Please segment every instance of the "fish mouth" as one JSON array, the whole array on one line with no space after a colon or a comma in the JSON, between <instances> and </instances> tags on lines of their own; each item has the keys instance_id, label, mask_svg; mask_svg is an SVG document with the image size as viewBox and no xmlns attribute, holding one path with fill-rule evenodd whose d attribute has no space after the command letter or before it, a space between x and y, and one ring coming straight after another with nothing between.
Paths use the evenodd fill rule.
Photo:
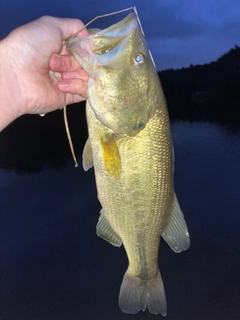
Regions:
<instances>
[{"instance_id":1,"label":"fish mouth","mask_svg":"<svg viewBox=\"0 0 240 320\"><path fill-rule=\"evenodd\" d=\"M87 73L88 73L90 77L95 78L96 74L95 69L100 66L105 66L113 68L116 68L120 66L124 60L125 54L125 50L127 42L138 26L138 24L135 13L130 13L126 18L115 24L103 30L98 31L85 37L78 37L74 38L69 41L67 46L70 51L82 66Z\"/></svg>"},{"instance_id":2,"label":"fish mouth","mask_svg":"<svg viewBox=\"0 0 240 320\"><path fill-rule=\"evenodd\" d=\"M103 30L98 31L83 38L77 37L69 41L68 48L84 69L89 75L87 99L90 107L99 121L104 125L112 130L116 134L122 134L135 135L144 128L149 119L152 108L152 104L147 100L150 90L150 81L148 76L150 68L148 51L146 42L142 33L135 13L131 13L126 18L115 24ZM140 58L140 63L136 60Z\"/></svg>"}]
</instances>

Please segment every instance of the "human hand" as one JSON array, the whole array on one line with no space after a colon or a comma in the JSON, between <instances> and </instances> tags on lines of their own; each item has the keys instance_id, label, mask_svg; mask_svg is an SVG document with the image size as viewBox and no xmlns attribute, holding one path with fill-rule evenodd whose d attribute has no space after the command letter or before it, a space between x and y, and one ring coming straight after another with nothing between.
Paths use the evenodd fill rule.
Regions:
<instances>
[{"instance_id":1,"label":"human hand","mask_svg":"<svg viewBox=\"0 0 240 320\"><path fill-rule=\"evenodd\" d=\"M45 16L12 31L5 39L0 42L0 59L2 60L0 66L0 96L1 100L0 113L0 130L13 120L22 115L27 113L36 114L43 114L63 107L66 99L67 104L78 102L86 99L87 84L88 76L75 59L62 45L64 40L76 32L83 27L83 23L79 20L75 19L67 19ZM79 35L82 36L89 35L85 28ZM54 72L60 72L61 79L56 78Z\"/></svg>"}]
</instances>

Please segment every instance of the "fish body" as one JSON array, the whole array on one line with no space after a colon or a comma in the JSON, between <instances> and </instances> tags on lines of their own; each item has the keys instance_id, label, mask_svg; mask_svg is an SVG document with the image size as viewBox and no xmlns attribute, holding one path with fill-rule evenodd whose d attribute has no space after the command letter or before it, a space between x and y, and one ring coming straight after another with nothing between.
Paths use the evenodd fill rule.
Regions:
<instances>
[{"instance_id":1,"label":"fish body","mask_svg":"<svg viewBox=\"0 0 240 320\"><path fill-rule=\"evenodd\" d=\"M166 315L167 309L164 287L158 265L158 255L161 235L175 252L179 252L188 248L190 241L187 227L175 194L173 181L174 159L167 106L159 78L151 59L145 39L139 27L135 14L130 14L125 19L110 27L84 38L77 38L70 40L68 47L73 54L90 76L86 110L89 136L83 152L83 165L86 170L94 165L98 197L102 207L97 227L97 234L101 237L115 246L119 246L123 243L128 257L129 265L122 282L119 297L119 304L122 311L134 314L141 310L148 308L150 313Z\"/></svg>"}]
</instances>

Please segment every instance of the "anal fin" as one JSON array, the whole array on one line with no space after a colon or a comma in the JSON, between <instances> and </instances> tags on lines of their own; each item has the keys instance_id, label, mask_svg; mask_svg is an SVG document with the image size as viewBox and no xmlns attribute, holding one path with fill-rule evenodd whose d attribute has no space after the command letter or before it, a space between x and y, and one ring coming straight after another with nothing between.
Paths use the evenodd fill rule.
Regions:
<instances>
[{"instance_id":1,"label":"anal fin","mask_svg":"<svg viewBox=\"0 0 240 320\"><path fill-rule=\"evenodd\" d=\"M114 246L120 247L122 245L122 241L121 239L112 228L106 217L104 215L103 210L101 210L99 219L96 227L96 231L97 235L105 240Z\"/></svg>"},{"instance_id":2,"label":"anal fin","mask_svg":"<svg viewBox=\"0 0 240 320\"><path fill-rule=\"evenodd\" d=\"M187 226L182 212L179 205L176 195L174 193L174 199L173 204L172 215L170 220L167 226L164 231L163 230L162 236L174 252L180 252L189 248L190 244L190 239Z\"/></svg>"}]
</instances>

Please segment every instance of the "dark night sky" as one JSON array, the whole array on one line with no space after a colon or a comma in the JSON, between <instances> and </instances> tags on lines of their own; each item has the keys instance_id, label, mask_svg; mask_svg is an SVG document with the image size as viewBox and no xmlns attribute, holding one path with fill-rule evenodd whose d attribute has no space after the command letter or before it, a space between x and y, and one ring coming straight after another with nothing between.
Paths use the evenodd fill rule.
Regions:
<instances>
[{"instance_id":1,"label":"dark night sky","mask_svg":"<svg viewBox=\"0 0 240 320\"><path fill-rule=\"evenodd\" d=\"M191 64L202 64L210 62L216 59L233 47L240 44L239 36L240 32L240 0L187 0L183 1L165 0L153 0L149 1L141 0L127 0L117 1L103 0L99 1L87 0L69 0L68 2L60 0L44 0L40 1L34 0L4 0L1 2L0 19L1 25L0 34L0 38L6 36L13 28L47 14L53 16L78 18L82 20L86 23L96 16L126 8L135 5L137 8L149 46L152 52L158 70L163 70L169 68L176 68L187 67ZM100 19L94 25L100 28L106 27L106 19ZM114 17L115 20L110 20L110 24L118 21L119 17Z\"/></svg>"}]
</instances>

